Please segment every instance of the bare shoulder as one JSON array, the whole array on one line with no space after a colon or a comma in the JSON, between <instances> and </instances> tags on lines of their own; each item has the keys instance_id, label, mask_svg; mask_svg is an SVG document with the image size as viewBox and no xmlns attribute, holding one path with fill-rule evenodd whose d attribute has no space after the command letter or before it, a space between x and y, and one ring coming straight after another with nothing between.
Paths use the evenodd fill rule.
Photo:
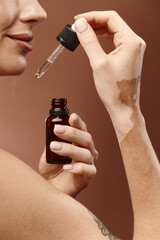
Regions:
<instances>
[{"instance_id":1,"label":"bare shoulder","mask_svg":"<svg viewBox=\"0 0 160 240\"><path fill-rule=\"evenodd\" d=\"M0 170L1 168L0 179L0 238L5 239L3 233L8 233L9 238L14 240L21 239L27 240L29 239L50 240L54 239L73 240L89 240L87 239L96 240L117 240L118 238L114 237L100 221L84 206L79 202L53 187L37 173L27 165L11 154L1 149L0 150ZM33 215L34 217L34 225L33 222Z\"/></svg>"},{"instance_id":2,"label":"bare shoulder","mask_svg":"<svg viewBox=\"0 0 160 240\"><path fill-rule=\"evenodd\" d=\"M8 173L8 174L6 175L11 174L14 172L14 175L18 174L18 172L19 174L21 169L21 172L26 171L32 173L30 174L34 174L38 175L36 171L34 170L28 165L17 157L12 154L13 153L8 152L5 150L1 148L0 149L0 166L1 172L2 174L2 169Z\"/></svg>"},{"instance_id":3,"label":"bare shoulder","mask_svg":"<svg viewBox=\"0 0 160 240\"><path fill-rule=\"evenodd\" d=\"M10 160L19 161L21 160L17 158L19 157L17 157L5 150L1 148L0 149L0 163L4 163L4 165L6 161L12 161Z\"/></svg>"},{"instance_id":4,"label":"bare shoulder","mask_svg":"<svg viewBox=\"0 0 160 240\"><path fill-rule=\"evenodd\" d=\"M1 148L0 149L0 157L7 158L12 156L13 157L15 156Z\"/></svg>"}]
</instances>

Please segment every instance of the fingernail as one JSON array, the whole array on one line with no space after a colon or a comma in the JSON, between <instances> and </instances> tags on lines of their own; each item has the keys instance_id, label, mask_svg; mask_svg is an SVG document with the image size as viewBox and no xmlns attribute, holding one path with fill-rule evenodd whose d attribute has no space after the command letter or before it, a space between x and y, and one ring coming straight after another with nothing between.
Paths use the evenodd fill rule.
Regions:
<instances>
[{"instance_id":1,"label":"fingernail","mask_svg":"<svg viewBox=\"0 0 160 240\"><path fill-rule=\"evenodd\" d=\"M73 165L71 164L65 164L67 165L63 165L63 169L66 170L72 170L73 169Z\"/></svg>"},{"instance_id":2,"label":"fingernail","mask_svg":"<svg viewBox=\"0 0 160 240\"><path fill-rule=\"evenodd\" d=\"M75 21L76 30L80 33L82 33L88 29L88 27L87 20L85 18L81 18Z\"/></svg>"},{"instance_id":3,"label":"fingernail","mask_svg":"<svg viewBox=\"0 0 160 240\"><path fill-rule=\"evenodd\" d=\"M55 125L54 129L57 133L61 133L61 134L65 133L65 127L61 125Z\"/></svg>"},{"instance_id":4,"label":"fingernail","mask_svg":"<svg viewBox=\"0 0 160 240\"><path fill-rule=\"evenodd\" d=\"M50 146L51 148L52 149L57 150L61 150L62 148L62 144L58 142L51 142Z\"/></svg>"}]
</instances>

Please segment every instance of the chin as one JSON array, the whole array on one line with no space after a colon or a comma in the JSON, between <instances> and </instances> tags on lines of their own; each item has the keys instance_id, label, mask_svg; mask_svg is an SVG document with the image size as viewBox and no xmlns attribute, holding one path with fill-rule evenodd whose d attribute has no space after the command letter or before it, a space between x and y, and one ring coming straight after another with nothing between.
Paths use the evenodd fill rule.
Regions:
<instances>
[{"instance_id":1,"label":"chin","mask_svg":"<svg viewBox=\"0 0 160 240\"><path fill-rule=\"evenodd\" d=\"M20 75L25 71L26 67L20 67L22 68L19 67L17 68L11 69L8 73L8 75L12 76L11 75L13 76Z\"/></svg>"},{"instance_id":2,"label":"chin","mask_svg":"<svg viewBox=\"0 0 160 240\"><path fill-rule=\"evenodd\" d=\"M9 61L6 65L3 61L3 67L0 63L0 75L3 76L14 76L22 74L26 68L26 59L21 59L21 61Z\"/></svg>"}]
</instances>

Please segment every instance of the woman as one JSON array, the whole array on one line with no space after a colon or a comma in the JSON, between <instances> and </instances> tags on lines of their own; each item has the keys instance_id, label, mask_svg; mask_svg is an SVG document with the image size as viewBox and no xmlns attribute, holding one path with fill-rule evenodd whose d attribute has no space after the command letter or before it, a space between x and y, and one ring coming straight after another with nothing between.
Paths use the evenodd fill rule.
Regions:
<instances>
[{"instance_id":1,"label":"woman","mask_svg":"<svg viewBox=\"0 0 160 240\"><path fill-rule=\"evenodd\" d=\"M140 78L145 45L144 41L135 34L119 16L118 14L112 11L104 12L93 12L80 15L75 17L76 21L75 25L77 33L81 43L89 58L92 68L97 91L104 105L110 116L114 126L120 146L129 184L133 206L135 227L134 232L134 240L158 239L159 235L159 220L160 216L159 206L160 192L159 188L160 178L160 171L158 161L155 155L145 128L144 119L140 111L139 102ZM87 176L89 172L89 181L95 173L95 169L93 162L97 155L91 136L87 133L85 124L76 115L72 115L70 121L72 127L62 126L57 126L55 133L63 139L71 140L77 145L81 145L84 140L83 149L77 149L78 146L64 145L62 141L60 148L55 149L55 144L51 144L51 149L58 154L67 155L77 159L76 151L80 150L80 162L70 166L69 173L76 171L85 175L67 175L67 172L60 173L59 178L52 178L54 171L47 170L43 157L40 166L41 172L49 179L53 179L53 181L47 181L22 162L13 156L1 150L0 155L0 167L1 171L0 178L0 239L21 239L26 240L31 239L46 240L55 239L76 240L118 239L112 236L105 227L100 223L98 219L83 206L64 192L74 195L88 183ZM31 29L37 23L45 19L46 15L36 0L0 0L1 12L2 19L0 48L1 58L0 67L1 75L19 74L24 70L26 63L25 54L32 49L29 42L32 37ZM114 43L115 50L107 55L102 49L96 37L95 32L104 35ZM67 176L71 176L67 180L71 187L69 190L62 189L63 183ZM7 61L7 53L13 56L9 64ZM84 184L75 191L75 187L81 182ZM81 178L80 182L77 177ZM81 162L84 162L83 167Z\"/></svg>"},{"instance_id":2,"label":"woman","mask_svg":"<svg viewBox=\"0 0 160 240\"><path fill-rule=\"evenodd\" d=\"M57 188L71 196L76 196L81 190L87 186L96 174L96 169L94 165L94 160L97 159L98 154L95 149L93 141L90 134L87 132L87 128L85 124L76 114L72 114L69 120L71 127L68 126L64 126L65 130L62 131L62 126L57 125L54 130L56 135L65 136L62 138L73 142L73 145L64 143L62 141L63 152L58 148L56 142L51 143L52 151L54 149L61 154L73 158L72 164L61 167L56 165L50 165L46 163L44 153L40 162L40 174L46 179L45 183ZM46 13L44 10L36 0L0 0L0 14L1 18L0 25L0 76L11 75L17 75L23 73L26 67L26 56L32 49L31 41L33 38L33 34L32 30L34 26L46 19ZM13 200L8 200L9 208L7 205L1 206L1 214L0 238L7 239L13 238L18 239L23 238L18 232L19 227L9 223L14 214L14 210L18 205L22 203L19 198L22 192L26 192L26 198L22 199L26 201L30 194L25 189L25 185L32 181L32 177L25 180L25 176L21 179L20 175L26 176L27 172L33 174L34 171L32 170L18 159L10 154L1 149L0 150L0 157L2 166L1 179L1 198L0 202L3 202L3 197ZM25 214L20 211L21 218ZM41 184L37 184L37 189L39 189ZM17 214L16 219L15 224L19 217ZM3 185L3 180L8 179ZM26 212L30 211L27 206ZM11 192L15 186L15 191ZM3 187L6 192L5 194L3 191ZM3 227L6 223L7 228ZM21 181L20 188L18 186ZM24 220L24 224L28 223ZM34 173L35 177L38 174ZM35 239L34 234L32 239ZM37 197L37 202L39 201ZM13 162L14 168L12 165Z\"/></svg>"},{"instance_id":3,"label":"woman","mask_svg":"<svg viewBox=\"0 0 160 240\"><path fill-rule=\"evenodd\" d=\"M1 62L0 67L0 75L14 75L21 74L24 70L26 66L26 54L32 50L31 40L33 39L33 34L32 30L35 25L46 19L46 13L37 1L10 1L0 0L0 14L1 18L0 33L1 38L0 43L0 58ZM59 166L46 164L44 156L42 158L40 164L40 173L54 185L70 195L74 196L82 189L87 186L96 173L96 169L93 163L98 154L94 147L93 141L84 123L75 113L70 118L70 123L74 128L74 134L72 128L68 127L66 138L70 138L74 145L70 146L66 144L62 143L65 147L65 152L63 146L63 155L69 155L71 158L76 159L76 163L68 166L65 166L64 169L78 175L76 176L61 171ZM56 126L55 133L58 134L60 130L60 126ZM56 147L56 143L54 141L51 148ZM68 186L67 184L64 190L64 182L68 181ZM77 147L82 145L84 147ZM88 144L89 141L89 148Z\"/></svg>"}]
</instances>

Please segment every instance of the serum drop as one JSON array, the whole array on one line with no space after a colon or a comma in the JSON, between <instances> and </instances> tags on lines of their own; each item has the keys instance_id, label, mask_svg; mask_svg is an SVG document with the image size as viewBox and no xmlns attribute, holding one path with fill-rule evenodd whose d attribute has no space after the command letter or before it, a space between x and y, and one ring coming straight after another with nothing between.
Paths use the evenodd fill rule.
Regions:
<instances>
[{"instance_id":1,"label":"serum drop","mask_svg":"<svg viewBox=\"0 0 160 240\"><path fill-rule=\"evenodd\" d=\"M63 125L69 125L69 111L67 108L67 99L65 98L56 98L52 99L52 107L49 112L50 116L47 118L46 123L46 162L50 164L67 164L71 163L72 159L68 157L61 156L55 153L50 150L50 143L53 141L59 141L68 142L61 139L54 134L54 127L56 124Z\"/></svg>"}]
</instances>

